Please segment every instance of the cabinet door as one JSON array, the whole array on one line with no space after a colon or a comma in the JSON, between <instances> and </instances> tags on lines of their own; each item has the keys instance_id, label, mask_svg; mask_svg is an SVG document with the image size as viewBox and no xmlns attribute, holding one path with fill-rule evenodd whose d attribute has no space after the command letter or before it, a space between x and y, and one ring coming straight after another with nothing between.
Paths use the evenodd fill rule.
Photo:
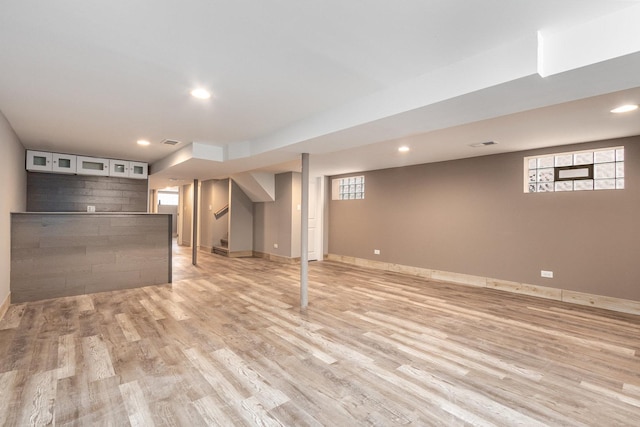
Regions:
<instances>
[{"instance_id":1,"label":"cabinet door","mask_svg":"<svg viewBox=\"0 0 640 427\"><path fill-rule=\"evenodd\" d=\"M109 168L109 176L125 177L129 177L130 167L130 162L123 160L116 160L112 159L108 161L110 165Z\"/></svg>"},{"instance_id":2,"label":"cabinet door","mask_svg":"<svg viewBox=\"0 0 640 427\"><path fill-rule=\"evenodd\" d=\"M27 150L26 161L26 169L30 171L52 171L52 153L44 152L37 151Z\"/></svg>"},{"instance_id":3,"label":"cabinet door","mask_svg":"<svg viewBox=\"0 0 640 427\"><path fill-rule=\"evenodd\" d=\"M74 174L76 173L77 163L76 156L74 155L61 154L57 153L52 153L52 172Z\"/></svg>"},{"instance_id":4,"label":"cabinet door","mask_svg":"<svg viewBox=\"0 0 640 427\"><path fill-rule=\"evenodd\" d=\"M129 161L130 166L129 171L129 177L139 179L146 179L148 175L148 163Z\"/></svg>"},{"instance_id":5,"label":"cabinet door","mask_svg":"<svg viewBox=\"0 0 640 427\"><path fill-rule=\"evenodd\" d=\"M91 157L77 156L77 173L84 175L90 175L109 176L109 159L97 158Z\"/></svg>"}]
</instances>

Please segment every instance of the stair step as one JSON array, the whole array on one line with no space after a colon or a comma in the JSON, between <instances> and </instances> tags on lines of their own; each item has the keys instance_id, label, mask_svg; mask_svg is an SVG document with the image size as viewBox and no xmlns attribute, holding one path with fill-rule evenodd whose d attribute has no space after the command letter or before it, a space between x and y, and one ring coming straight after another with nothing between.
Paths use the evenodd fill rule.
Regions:
<instances>
[{"instance_id":1,"label":"stair step","mask_svg":"<svg viewBox=\"0 0 640 427\"><path fill-rule=\"evenodd\" d=\"M220 255L227 256L229 255L229 249L228 247L220 246L213 246L212 251L212 253Z\"/></svg>"}]
</instances>

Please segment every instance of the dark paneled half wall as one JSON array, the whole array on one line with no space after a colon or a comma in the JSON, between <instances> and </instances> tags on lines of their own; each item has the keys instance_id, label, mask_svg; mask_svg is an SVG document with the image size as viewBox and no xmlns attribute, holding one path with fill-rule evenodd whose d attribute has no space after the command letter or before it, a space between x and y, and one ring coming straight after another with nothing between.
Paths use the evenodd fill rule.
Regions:
<instances>
[{"instance_id":1,"label":"dark paneled half wall","mask_svg":"<svg viewBox=\"0 0 640 427\"><path fill-rule=\"evenodd\" d=\"M28 172L27 177L27 212L87 212L87 206L95 206L96 212L147 212L148 180L113 177L105 177Z\"/></svg>"},{"instance_id":2,"label":"dark paneled half wall","mask_svg":"<svg viewBox=\"0 0 640 427\"><path fill-rule=\"evenodd\" d=\"M11 218L11 303L134 288L172 282L171 216L160 214L109 214L65 213L12 213Z\"/></svg>"}]
</instances>

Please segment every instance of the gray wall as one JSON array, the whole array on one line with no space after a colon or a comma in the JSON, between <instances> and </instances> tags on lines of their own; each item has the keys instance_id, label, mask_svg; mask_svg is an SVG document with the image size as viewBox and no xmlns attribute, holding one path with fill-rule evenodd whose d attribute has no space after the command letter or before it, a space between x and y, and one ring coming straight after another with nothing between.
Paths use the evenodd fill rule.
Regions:
<instances>
[{"instance_id":1,"label":"gray wall","mask_svg":"<svg viewBox=\"0 0 640 427\"><path fill-rule=\"evenodd\" d=\"M27 176L27 212L87 212L87 205L95 206L97 212L147 212L148 182L144 180L114 177L106 177L29 172Z\"/></svg>"},{"instance_id":2,"label":"gray wall","mask_svg":"<svg viewBox=\"0 0 640 427\"><path fill-rule=\"evenodd\" d=\"M640 301L640 165L640 136L614 140L391 169L365 172L366 190L365 200L330 201L329 253L399 264L513 281ZM625 146L625 190L523 194L523 156L605 147L618 145ZM554 279L540 278L541 269L554 271ZM374 249L381 249L381 255L373 255Z\"/></svg>"},{"instance_id":3,"label":"gray wall","mask_svg":"<svg viewBox=\"0 0 640 427\"><path fill-rule=\"evenodd\" d=\"M300 173L288 172L275 175L275 202L254 203L254 251L290 258L300 256L299 250L300 242L299 230L300 226L300 211L297 211L297 206L300 202ZM279 245L277 249L273 247L274 243ZM294 228L299 231L294 233Z\"/></svg>"},{"instance_id":4,"label":"gray wall","mask_svg":"<svg viewBox=\"0 0 640 427\"><path fill-rule=\"evenodd\" d=\"M238 252L253 252L253 203L250 199L236 183L230 180L230 207L228 215L229 219L229 249L231 253Z\"/></svg>"},{"instance_id":5,"label":"gray wall","mask_svg":"<svg viewBox=\"0 0 640 427\"><path fill-rule=\"evenodd\" d=\"M174 205L157 205L156 209L157 213L163 214L167 214L171 215L172 221L172 235L174 238L177 234L177 220L178 206Z\"/></svg>"},{"instance_id":6,"label":"gray wall","mask_svg":"<svg viewBox=\"0 0 640 427\"><path fill-rule=\"evenodd\" d=\"M10 212L23 212L26 208L26 182L25 159L25 150L3 113L0 110L0 147L2 151L0 158L0 181L2 185L0 200L0 305L5 301L10 292L10 268L11 264L10 241Z\"/></svg>"},{"instance_id":7,"label":"gray wall","mask_svg":"<svg viewBox=\"0 0 640 427\"><path fill-rule=\"evenodd\" d=\"M298 258L301 256L301 187L301 173L292 173L291 205L290 207L291 211L291 238L290 242L291 252L291 257Z\"/></svg>"},{"instance_id":8,"label":"gray wall","mask_svg":"<svg viewBox=\"0 0 640 427\"><path fill-rule=\"evenodd\" d=\"M200 227L200 245L204 248L210 248L221 245L220 238L228 238L229 224L229 212L216 219L214 213L218 211L229 203L229 179L222 180L209 180L201 182Z\"/></svg>"},{"instance_id":9,"label":"gray wall","mask_svg":"<svg viewBox=\"0 0 640 427\"><path fill-rule=\"evenodd\" d=\"M181 211L178 221L182 220L181 240L181 244L185 246L190 246L192 238L192 228L191 230L193 211L193 184L182 185L183 194L182 207L182 213Z\"/></svg>"}]
</instances>

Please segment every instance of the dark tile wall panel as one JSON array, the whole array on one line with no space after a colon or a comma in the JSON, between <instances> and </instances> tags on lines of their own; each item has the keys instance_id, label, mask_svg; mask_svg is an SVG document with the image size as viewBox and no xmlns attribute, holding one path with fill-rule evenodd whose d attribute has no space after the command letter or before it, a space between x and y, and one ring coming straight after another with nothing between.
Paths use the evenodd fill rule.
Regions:
<instances>
[{"instance_id":1,"label":"dark tile wall panel","mask_svg":"<svg viewBox=\"0 0 640 427\"><path fill-rule=\"evenodd\" d=\"M112 177L102 177L29 172L27 176L27 212L86 212L89 205L96 207L96 212L147 212L148 184L146 180Z\"/></svg>"},{"instance_id":2,"label":"dark tile wall panel","mask_svg":"<svg viewBox=\"0 0 640 427\"><path fill-rule=\"evenodd\" d=\"M13 303L161 284L171 282L171 214L77 214L13 213L11 219L11 299Z\"/></svg>"}]
</instances>

